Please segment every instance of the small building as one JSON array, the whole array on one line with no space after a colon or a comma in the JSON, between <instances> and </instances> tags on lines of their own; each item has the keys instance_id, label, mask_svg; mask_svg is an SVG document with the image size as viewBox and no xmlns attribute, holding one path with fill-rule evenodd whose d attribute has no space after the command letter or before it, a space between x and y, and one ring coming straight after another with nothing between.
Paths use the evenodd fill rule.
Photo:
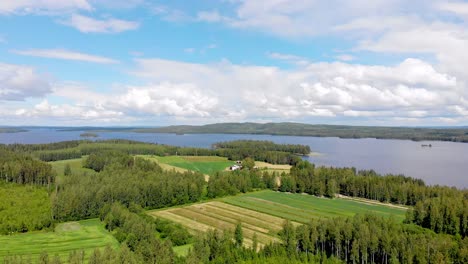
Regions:
<instances>
[{"instance_id":1,"label":"small building","mask_svg":"<svg viewBox=\"0 0 468 264\"><path fill-rule=\"evenodd\" d=\"M238 165L234 165L229 167L231 171L240 170L241 168L242 167Z\"/></svg>"}]
</instances>

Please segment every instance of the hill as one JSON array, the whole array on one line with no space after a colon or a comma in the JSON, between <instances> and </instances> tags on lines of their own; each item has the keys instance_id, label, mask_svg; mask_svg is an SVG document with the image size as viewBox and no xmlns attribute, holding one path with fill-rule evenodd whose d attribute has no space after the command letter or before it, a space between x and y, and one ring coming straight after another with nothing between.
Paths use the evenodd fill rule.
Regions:
<instances>
[{"instance_id":1,"label":"hill","mask_svg":"<svg viewBox=\"0 0 468 264\"><path fill-rule=\"evenodd\" d=\"M258 134L279 135L302 136L327 137L354 138L402 139L412 140L416 141L429 140L463 142L468 142L468 128L440 128L418 127L388 127L366 126L325 125L317 125L298 123L267 123L263 124L257 123L221 123L198 126L191 126L187 125L160 127L156 128L143 128L133 129L134 132L149 133L165 133L188 134L204 133L237 134Z\"/></svg>"}]
</instances>

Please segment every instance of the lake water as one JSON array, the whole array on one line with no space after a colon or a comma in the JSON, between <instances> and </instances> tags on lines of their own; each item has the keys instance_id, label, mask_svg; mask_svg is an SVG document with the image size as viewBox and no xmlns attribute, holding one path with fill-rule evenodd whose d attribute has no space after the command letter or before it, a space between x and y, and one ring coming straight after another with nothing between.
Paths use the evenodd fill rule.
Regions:
<instances>
[{"instance_id":1,"label":"lake water","mask_svg":"<svg viewBox=\"0 0 468 264\"><path fill-rule=\"evenodd\" d=\"M298 144L309 145L313 152L317 152L321 155L306 157L312 162L319 165L342 167L355 167L359 169L373 169L380 173L402 174L413 177L422 179L428 184L436 184L454 186L461 188L468 188L468 143L459 143L432 141L416 142L405 140L352 139L286 136L224 134L189 134L183 135L122 132L98 132L98 139L127 139L154 143L183 146L210 148L213 143L240 139L269 140L277 143ZM26 132L14 133L0 133L0 144L21 143L28 144L56 142L60 141L81 139L79 135L84 131L58 131L47 128L37 128ZM432 148L420 146L423 144L432 144Z\"/></svg>"}]
</instances>

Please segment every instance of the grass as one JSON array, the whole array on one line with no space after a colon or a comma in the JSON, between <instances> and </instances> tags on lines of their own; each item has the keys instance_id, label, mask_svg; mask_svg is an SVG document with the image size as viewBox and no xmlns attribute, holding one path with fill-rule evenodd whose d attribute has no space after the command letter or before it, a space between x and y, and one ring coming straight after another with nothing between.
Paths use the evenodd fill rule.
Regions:
<instances>
[{"instance_id":1,"label":"grass","mask_svg":"<svg viewBox=\"0 0 468 264\"><path fill-rule=\"evenodd\" d=\"M84 250L86 260L96 248L103 248L108 245L117 249L118 245L117 240L106 230L101 222L97 219L91 219L75 222L68 222L57 225L54 232L30 232L22 234L18 234L9 236L0 236L0 261L4 256L11 255L18 255L30 256L34 261L44 251L48 252L49 256L59 255L62 260L67 260L70 252L77 250Z\"/></svg>"},{"instance_id":2,"label":"grass","mask_svg":"<svg viewBox=\"0 0 468 264\"><path fill-rule=\"evenodd\" d=\"M307 223L311 218L326 217L352 216L358 213L362 214L371 212L381 216L392 217L399 221L404 221L406 210L401 208L397 208L381 204L374 204L346 199L334 198L336 199L321 198L309 195L284 193L277 192L266 190L242 195L224 198L223 201L229 204L287 219L303 223Z\"/></svg>"},{"instance_id":3,"label":"grass","mask_svg":"<svg viewBox=\"0 0 468 264\"><path fill-rule=\"evenodd\" d=\"M187 244L185 245L173 247L174 253L178 256L187 256L190 249L193 249L193 244Z\"/></svg>"},{"instance_id":4,"label":"grass","mask_svg":"<svg viewBox=\"0 0 468 264\"><path fill-rule=\"evenodd\" d=\"M204 174L210 175L218 171L223 171L228 167L234 164L234 162L227 159L228 158L213 156L168 156L162 157L158 156L142 155L142 157L148 158L157 162L164 168L162 164L172 166L167 168L180 168L184 170L188 170L200 172Z\"/></svg>"},{"instance_id":5,"label":"grass","mask_svg":"<svg viewBox=\"0 0 468 264\"><path fill-rule=\"evenodd\" d=\"M277 234L281 229L284 219L227 204L221 202L213 201L184 207L173 208L149 212L149 214L155 217L161 217L181 224L190 230L194 234L198 234L201 232L206 232L212 229L216 229L226 231L233 231L238 222L242 223L245 245L252 246L252 238L256 233L260 247L274 241L278 241Z\"/></svg>"},{"instance_id":6,"label":"grass","mask_svg":"<svg viewBox=\"0 0 468 264\"><path fill-rule=\"evenodd\" d=\"M53 170L57 173L57 178L60 184L60 181L64 175L64 169L67 163L68 165L69 163L72 173L75 174L81 174L85 173L89 174L93 174L97 173L94 170L82 167L82 162L85 157L80 158L65 160L63 160L50 162L48 163L52 165Z\"/></svg>"}]
</instances>

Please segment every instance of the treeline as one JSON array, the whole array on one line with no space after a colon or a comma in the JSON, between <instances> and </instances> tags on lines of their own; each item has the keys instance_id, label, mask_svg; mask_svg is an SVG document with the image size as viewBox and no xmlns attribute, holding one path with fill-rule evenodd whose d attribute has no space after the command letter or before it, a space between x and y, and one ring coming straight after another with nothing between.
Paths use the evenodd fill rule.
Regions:
<instances>
[{"instance_id":1,"label":"treeline","mask_svg":"<svg viewBox=\"0 0 468 264\"><path fill-rule=\"evenodd\" d=\"M357 171L353 168L339 168L317 167L306 161L302 161L292 168L290 175L282 174L281 183L276 189L283 192L289 192L306 193L318 196L324 196L332 198L337 194L376 200L382 202L413 206L405 221L431 229L439 233L458 234L464 237L468 235L468 190L461 190L440 186L426 186L422 180L398 175L389 175L383 176L371 171Z\"/></svg>"},{"instance_id":2,"label":"treeline","mask_svg":"<svg viewBox=\"0 0 468 264\"><path fill-rule=\"evenodd\" d=\"M286 220L279 234L282 242L268 245L256 252L257 243L254 237L252 249L237 246L240 235L235 232L226 232L222 233L215 231L208 232L205 237L197 241L187 257L187 263L386 263L468 263L468 238L458 239L452 236L436 234L430 231L415 226L398 223L392 219L370 215L357 215L352 218L313 219L307 224L295 227Z\"/></svg>"},{"instance_id":3,"label":"treeline","mask_svg":"<svg viewBox=\"0 0 468 264\"><path fill-rule=\"evenodd\" d=\"M33 159L31 156L24 154L13 152L3 148L0 148L0 180L4 182L9 182L21 184L32 184L45 186L54 183L55 179L55 174L53 173L51 165L41 161Z\"/></svg>"},{"instance_id":4,"label":"treeline","mask_svg":"<svg viewBox=\"0 0 468 264\"><path fill-rule=\"evenodd\" d=\"M292 144L277 144L271 141L247 140L235 140L237 141L232 141L215 143L213 146L216 149L255 149L263 151L273 151L286 152L296 154L307 155L312 151L308 145Z\"/></svg>"},{"instance_id":5,"label":"treeline","mask_svg":"<svg viewBox=\"0 0 468 264\"><path fill-rule=\"evenodd\" d=\"M415 224L432 230L438 233L445 233L453 235L459 235L462 237L468 237L468 193L454 192L455 196L445 196L430 198L417 202L415 206L408 212L406 222Z\"/></svg>"},{"instance_id":6,"label":"treeline","mask_svg":"<svg viewBox=\"0 0 468 264\"><path fill-rule=\"evenodd\" d=\"M104 163L103 170L97 175L85 175L73 174L65 177L63 183L57 186L57 191L52 198L52 208L54 219L61 221L77 220L99 216L100 209L109 203L119 202L126 206L134 203L146 209L152 209L183 204L198 201L202 198L206 183L202 174L189 172L181 173L173 171L163 171L157 164L142 158L134 158L126 154L120 153L117 159L113 159L115 152L105 151L97 155L111 163ZM91 162L87 161L94 158L90 155L85 164ZM119 160L129 161L123 163Z\"/></svg>"},{"instance_id":7,"label":"treeline","mask_svg":"<svg viewBox=\"0 0 468 264\"><path fill-rule=\"evenodd\" d=\"M289 192L306 193L318 196L324 196L332 198L337 194L363 198L405 205L415 205L417 201L433 196L449 188L427 187L422 180L400 175L387 175L383 176L378 174L373 171L358 171L354 168L315 167L314 164L307 161L301 161L297 165L292 167L289 175L282 175L279 190L285 192Z\"/></svg>"},{"instance_id":8,"label":"treeline","mask_svg":"<svg viewBox=\"0 0 468 264\"><path fill-rule=\"evenodd\" d=\"M268 141L239 141L218 143L214 145L217 148L211 149L173 146L140 142L128 140L116 140L90 141L81 140L83 141L71 141L47 144L29 145L23 145L15 144L6 146L9 150L25 153L30 153L41 160L46 161L53 161L77 158L97 152L105 150L109 150L120 151L132 155L147 155L166 156L171 155L194 156L217 156L226 157L231 160L241 160L248 157L252 158L258 161L263 161L275 164L295 164L302 159L297 155L305 155L310 153L310 147L302 145L286 145L278 144Z\"/></svg>"},{"instance_id":9,"label":"treeline","mask_svg":"<svg viewBox=\"0 0 468 264\"><path fill-rule=\"evenodd\" d=\"M117 203L115 203L102 209L100 218L105 224L107 229L112 232L119 242L127 246L130 251L128 255L127 260L120 263L174 263L175 256L172 248L172 244L170 240L163 242L155 237L155 225L152 223L153 219L149 216L142 214L138 215L138 207L135 213L131 211L127 208Z\"/></svg>"},{"instance_id":10,"label":"treeline","mask_svg":"<svg viewBox=\"0 0 468 264\"><path fill-rule=\"evenodd\" d=\"M208 182L206 198L213 198L226 196L231 195L235 195L239 193L243 193L250 192L254 190L269 188L274 188L275 184L275 176L266 172L261 172L257 170L239 170L231 172L218 172L211 176Z\"/></svg>"},{"instance_id":11,"label":"treeline","mask_svg":"<svg viewBox=\"0 0 468 264\"><path fill-rule=\"evenodd\" d=\"M146 128L134 129L135 132L154 133L201 134L205 133L212 134L216 133L221 134L254 134L277 135L300 136L325 137L354 138L402 139L419 141L424 140L453 141L451 142L468 142L468 127L452 128L433 128L411 127L386 127L331 125L317 125L298 123L284 122L286 123L268 123L264 124L258 123L225 123L211 124L200 126L173 126L154 128Z\"/></svg>"}]
</instances>

